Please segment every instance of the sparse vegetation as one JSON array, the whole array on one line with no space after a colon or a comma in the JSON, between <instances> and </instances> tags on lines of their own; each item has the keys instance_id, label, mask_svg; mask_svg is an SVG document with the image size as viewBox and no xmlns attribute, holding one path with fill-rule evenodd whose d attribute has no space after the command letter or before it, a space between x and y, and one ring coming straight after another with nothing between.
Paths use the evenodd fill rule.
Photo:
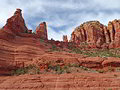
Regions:
<instances>
[{"instance_id":1,"label":"sparse vegetation","mask_svg":"<svg viewBox=\"0 0 120 90\"><path fill-rule=\"evenodd\" d=\"M103 49L105 50L99 49L94 49L88 50L76 48L71 48L73 47L70 48L69 46L69 48L71 51L72 52L79 54L88 55L86 56L93 57L116 57L120 58L120 49L109 49L111 50Z\"/></svg>"},{"instance_id":2,"label":"sparse vegetation","mask_svg":"<svg viewBox=\"0 0 120 90\"><path fill-rule=\"evenodd\" d=\"M112 90L112 88L107 89L110 90Z\"/></svg>"},{"instance_id":3,"label":"sparse vegetation","mask_svg":"<svg viewBox=\"0 0 120 90\"><path fill-rule=\"evenodd\" d=\"M44 42L44 39L40 38L40 42Z\"/></svg>"},{"instance_id":4,"label":"sparse vegetation","mask_svg":"<svg viewBox=\"0 0 120 90\"><path fill-rule=\"evenodd\" d=\"M28 33L28 30L25 30L24 33Z\"/></svg>"},{"instance_id":5,"label":"sparse vegetation","mask_svg":"<svg viewBox=\"0 0 120 90\"><path fill-rule=\"evenodd\" d=\"M64 71L64 69L59 66L61 65L57 65L55 66L50 65L49 64L48 69L50 69L54 71L58 74L62 74Z\"/></svg>"},{"instance_id":6,"label":"sparse vegetation","mask_svg":"<svg viewBox=\"0 0 120 90\"><path fill-rule=\"evenodd\" d=\"M105 71L103 70L97 70L97 72L101 73L105 73Z\"/></svg>"},{"instance_id":7,"label":"sparse vegetation","mask_svg":"<svg viewBox=\"0 0 120 90\"><path fill-rule=\"evenodd\" d=\"M77 64L68 64L69 67L81 67Z\"/></svg>"},{"instance_id":8,"label":"sparse vegetation","mask_svg":"<svg viewBox=\"0 0 120 90\"><path fill-rule=\"evenodd\" d=\"M40 73L40 69L38 68L34 65L30 65L27 67L21 68L14 70L13 70L11 74L14 75L29 74L39 74Z\"/></svg>"},{"instance_id":9,"label":"sparse vegetation","mask_svg":"<svg viewBox=\"0 0 120 90\"><path fill-rule=\"evenodd\" d=\"M109 71L104 71L103 69L97 70L93 70L93 69L82 66L81 66L78 64L70 64L62 66L58 65L60 64L54 65L50 64L47 66L49 67L44 70L40 71L40 69L33 65L29 65L29 66L24 68L20 68L16 70L12 71L12 75L16 75L29 74L36 74L49 73L62 74L67 73L82 72L88 72L99 73L103 73L111 71L113 71L113 69L111 68L107 70ZM120 70L118 67L116 70L116 71ZM117 75L113 75L116 77L117 77Z\"/></svg>"},{"instance_id":10,"label":"sparse vegetation","mask_svg":"<svg viewBox=\"0 0 120 90\"><path fill-rule=\"evenodd\" d=\"M98 71L93 70L83 66L81 66L77 64L69 64L64 66L56 65L55 66L49 65L48 69L50 69L46 71L52 70L56 72L56 74L70 73L75 72L83 71L96 72ZM73 70L73 68L74 68L74 69ZM76 70L77 70L78 71L76 71Z\"/></svg>"},{"instance_id":11,"label":"sparse vegetation","mask_svg":"<svg viewBox=\"0 0 120 90\"><path fill-rule=\"evenodd\" d=\"M110 66L109 65L108 70L109 72L113 72L115 70Z\"/></svg>"},{"instance_id":12,"label":"sparse vegetation","mask_svg":"<svg viewBox=\"0 0 120 90\"><path fill-rule=\"evenodd\" d=\"M120 67L117 67L119 68L115 68L117 69L114 71L119 72L120 72Z\"/></svg>"},{"instance_id":13,"label":"sparse vegetation","mask_svg":"<svg viewBox=\"0 0 120 90\"><path fill-rule=\"evenodd\" d=\"M52 47L50 51L60 51L59 47L58 49L57 46L52 44Z\"/></svg>"}]
</instances>

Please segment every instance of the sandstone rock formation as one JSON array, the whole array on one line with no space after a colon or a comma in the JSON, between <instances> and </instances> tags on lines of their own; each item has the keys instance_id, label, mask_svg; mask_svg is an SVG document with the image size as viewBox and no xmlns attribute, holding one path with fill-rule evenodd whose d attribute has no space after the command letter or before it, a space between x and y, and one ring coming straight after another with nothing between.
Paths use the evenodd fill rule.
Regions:
<instances>
[{"instance_id":1,"label":"sandstone rock formation","mask_svg":"<svg viewBox=\"0 0 120 90\"><path fill-rule=\"evenodd\" d=\"M120 45L120 20L114 19L116 20L112 20L114 21L108 23L108 30L110 31L110 35L111 41L110 47L114 48L115 47L119 47Z\"/></svg>"},{"instance_id":2,"label":"sandstone rock formation","mask_svg":"<svg viewBox=\"0 0 120 90\"><path fill-rule=\"evenodd\" d=\"M67 35L63 35L63 42L68 42L68 40Z\"/></svg>"},{"instance_id":3,"label":"sandstone rock formation","mask_svg":"<svg viewBox=\"0 0 120 90\"><path fill-rule=\"evenodd\" d=\"M36 27L36 32L37 36L43 39L44 39L48 40L47 29L47 27L46 22L42 22L42 24L41 22L37 28Z\"/></svg>"},{"instance_id":4,"label":"sandstone rock formation","mask_svg":"<svg viewBox=\"0 0 120 90\"><path fill-rule=\"evenodd\" d=\"M21 14L22 10L20 9L16 9L15 13L14 14L11 18L8 19L6 24L3 28L3 29L8 30L10 30L15 33L22 33L26 31L27 30L29 29L27 28L24 20L22 16L22 12Z\"/></svg>"},{"instance_id":5,"label":"sandstone rock formation","mask_svg":"<svg viewBox=\"0 0 120 90\"><path fill-rule=\"evenodd\" d=\"M76 43L80 43L79 44L83 42L92 43L96 43L97 45L97 43L101 45L104 43L105 43L106 39L105 40L104 29L104 25L102 24L98 21L89 21L91 22L87 22L83 24L82 24L74 30L71 37L71 41Z\"/></svg>"},{"instance_id":6,"label":"sandstone rock formation","mask_svg":"<svg viewBox=\"0 0 120 90\"><path fill-rule=\"evenodd\" d=\"M95 47L100 47L105 44L109 44L110 49L111 48L115 47L119 47L120 45L120 20L115 20L113 21L108 23L108 27L102 24L98 21L91 21L84 23L79 26L73 31L71 35L71 40L69 41L79 44L83 42L85 42L89 44L93 44L97 46Z\"/></svg>"}]
</instances>

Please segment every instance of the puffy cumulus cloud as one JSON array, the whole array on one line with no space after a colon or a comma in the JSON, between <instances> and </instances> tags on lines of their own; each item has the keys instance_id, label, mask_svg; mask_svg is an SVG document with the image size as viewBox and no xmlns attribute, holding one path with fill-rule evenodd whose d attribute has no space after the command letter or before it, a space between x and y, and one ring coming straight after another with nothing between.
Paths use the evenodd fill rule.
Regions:
<instances>
[{"instance_id":1,"label":"puffy cumulus cloud","mask_svg":"<svg viewBox=\"0 0 120 90\"><path fill-rule=\"evenodd\" d=\"M78 26L84 22L92 20L97 20L106 25L108 24L108 20L109 21L120 18L120 9L119 11L120 5L118 4L120 4L119 0L33 0L0 0L1 1L0 6L0 12L1 10L0 17L0 27L2 27L6 22L7 18L8 18L13 15L14 12L16 8L21 8L23 11L23 15L25 19L26 24L28 27L28 28L33 30L34 31L37 25L39 25L40 22L45 21L47 22L48 28L48 35L49 39L54 38L52 39L58 40L62 40L62 36L64 35L68 35L69 39L71 34L74 29L74 28Z\"/></svg>"}]
</instances>

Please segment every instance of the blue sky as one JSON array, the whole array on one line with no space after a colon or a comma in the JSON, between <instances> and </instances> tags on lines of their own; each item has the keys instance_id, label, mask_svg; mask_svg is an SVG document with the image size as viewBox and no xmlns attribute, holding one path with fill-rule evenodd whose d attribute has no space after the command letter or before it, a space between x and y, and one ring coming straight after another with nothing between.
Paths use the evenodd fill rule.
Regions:
<instances>
[{"instance_id":1,"label":"blue sky","mask_svg":"<svg viewBox=\"0 0 120 90\"><path fill-rule=\"evenodd\" d=\"M1 27L5 24L7 19L12 16L16 8L21 8L23 13L23 16L25 20L26 24L28 28L33 30L34 31L39 24L40 22L45 21L47 22L48 28L48 38L50 39L52 38L56 40L62 40L62 36L64 35L68 35L68 38L70 38L70 36L75 27L76 27L83 23L84 22L92 20L97 20L106 25L108 24L108 21L111 21L115 19L120 19L120 0L0 0L0 27Z\"/></svg>"}]
</instances>

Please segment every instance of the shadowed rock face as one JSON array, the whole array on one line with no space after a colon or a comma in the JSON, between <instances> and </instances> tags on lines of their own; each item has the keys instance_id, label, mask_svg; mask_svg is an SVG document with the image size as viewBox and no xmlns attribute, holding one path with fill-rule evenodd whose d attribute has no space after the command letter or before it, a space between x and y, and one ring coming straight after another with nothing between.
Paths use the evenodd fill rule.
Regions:
<instances>
[{"instance_id":1,"label":"shadowed rock face","mask_svg":"<svg viewBox=\"0 0 120 90\"><path fill-rule=\"evenodd\" d=\"M72 32L71 36L71 40L69 41L74 42L78 44L79 44L83 42L85 42L95 44L95 45L100 47L104 44L108 43L110 48L115 47L119 47L120 43L119 36L120 38L120 20L115 20L113 21L108 23L108 27L102 24L98 21L91 21L84 23L79 26Z\"/></svg>"},{"instance_id":2,"label":"shadowed rock face","mask_svg":"<svg viewBox=\"0 0 120 90\"><path fill-rule=\"evenodd\" d=\"M113 20L113 21L108 23L108 29L110 33L111 42L110 46L111 48L118 47L120 46L120 20L115 20L117 19Z\"/></svg>"},{"instance_id":3,"label":"shadowed rock face","mask_svg":"<svg viewBox=\"0 0 120 90\"><path fill-rule=\"evenodd\" d=\"M3 28L3 29L8 30L10 30L15 33L25 32L27 29L28 31L28 29L25 24L25 22L22 16L22 12L21 14L22 10L20 9L16 9L16 10L13 16L12 17L8 19L6 24Z\"/></svg>"},{"instance_id":4,"label":"shadowed rock face","mask_svg":"<svg viewBox=\"0 0 120 90\"><path fill-rule=\"evenodd\" d=\"M38 37L48 40L47 29L47 27L46 22L41 22L43 23L40 23L38 27L36 29L36 33Z\"/></svg>"}]
</instances>

